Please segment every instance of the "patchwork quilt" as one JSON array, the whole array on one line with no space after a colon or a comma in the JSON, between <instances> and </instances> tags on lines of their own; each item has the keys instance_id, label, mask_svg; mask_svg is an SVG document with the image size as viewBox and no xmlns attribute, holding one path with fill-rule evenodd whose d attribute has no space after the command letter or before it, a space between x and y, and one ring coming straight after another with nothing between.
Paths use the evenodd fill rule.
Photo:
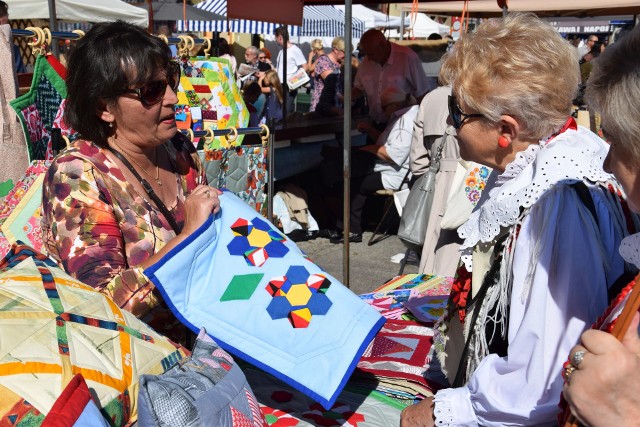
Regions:
<instances>
[{"instance_id":1,"label":"patchwork quilt","mask_svg":"<svg viewBox=\"0 0 640 427\"><path fill-rule=\"evenodd\" d=\"M227 191L220 196L221 210L192 235L158 262L144 272L154 283L176 316L195 332L204 327L224 349L272 374L321 403L324 408L332 407L366 347L385 321L374 309L308 259L295 245L249 206Z\"/></svg>"},{"instance_id":2,"label":"patchwork quilt","mask_svg":"<svg viewBox=\"0 0 640 427\"><path fill-rule=\"evenodd\" d=\"M62 119L66 102L67 92L66 85L64 80L66 71L63 65L53 56L38 56L35 61L33 78L30 90L23 95L13 100L9 104L15 110L22 125L28 150L30 161L37 160L51 160L53 156L53 150L51 142L51 129L56 128L61 129L61 133L72 141L77 137L77 133L65 125Z\"/></svg>"},{"instance_id":3,"label":"patchwork quilt","mask_svg":"<svg viewBox=\"0 0 640 427\"><path fill-rule=\"evenodd\" d=\"M162 374L186 355L184 350L158 334L131 314L119 308L107 297L63 272L53 261L24 245L14 245L0 265L0 425L39 425L75 374L81 374L91 389L95 401L112 426L122 426L137 419L138 378L143 374Z\"/></svg>"},{"instance_id":4,"label":"patchwork quilt","mask_svg":"<svg viewBox=\"0 0 640 427\"><path fill-rule=\"evenodd\" d=\"M187 130L226 129L230 127L245 128L249 121L249 113L233 77L230 64L227 60L219 58L186 58L181 61L182 74L177 95L178 99L176 106L176 119L179 130ZM243 138L241 134L236 140L231 142L225 137L215 137L209 143L208 148L212 149L234 145L241 145Z\"/></svg>"}]
</instances>

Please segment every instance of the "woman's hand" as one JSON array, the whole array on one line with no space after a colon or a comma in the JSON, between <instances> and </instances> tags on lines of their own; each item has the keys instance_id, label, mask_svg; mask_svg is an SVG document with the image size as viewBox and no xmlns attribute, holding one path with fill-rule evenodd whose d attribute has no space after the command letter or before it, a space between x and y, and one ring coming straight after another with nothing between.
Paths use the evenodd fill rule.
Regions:
<instances>
[{"instance_id":1,"label":"woman's hand","mask_svg":"<svg viewBox=\"0 0 640 427\"><path fill-rule=\"evenodd\" d=\"M575 346L571 351L570 358L578 351L585 351L583 358L569 378L569 384L564 386L563 394L570 405L572 413L584 424L597 427L602 426L640 426L640 339L638 335L639 314L636 313L622 342L606 332L591 330L584 332L581 338L582 345Z\"/></svg>"},{"instance_id":2,"label":"woman's hand","mask_svg":"<svg viewBox=\"0 0 640 427\"><path fill-rule=\"evenodd\" d=\"M400 427L431 427L435 426L435 422L433 414L433 397L429 397L416 404L407 407L401 412Z\"/></svg>"},{"instance_id":3,"label":"woman's hand","mask_svg":"<svg viewBox=\"0 0 640 427\"><path fill-rule=\"evenodd\" d=\"M216 188L205 185L198 185L185 200L185 221L182 233L191 234L205 222L211 213L217 213L220 208L220 203L218 195L223 193Z\"/></svg>"}]
</instances>

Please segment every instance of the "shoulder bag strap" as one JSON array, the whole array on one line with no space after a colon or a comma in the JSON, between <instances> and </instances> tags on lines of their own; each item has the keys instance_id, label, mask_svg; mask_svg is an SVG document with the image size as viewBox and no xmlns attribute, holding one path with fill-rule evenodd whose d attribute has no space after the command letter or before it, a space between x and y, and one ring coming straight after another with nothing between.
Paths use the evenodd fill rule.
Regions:
<instances>
[{"instance_id":1,"label":"shoulder bag strap","mask_svg":"<svg viewBox=\"0 0 640 427\"><path fill-rule=\"evenodd\" d=\"M148 195L153 201L161 212L165 217L176 234L180 234L181 228L177 223L173 215L157 195L149 183L144 179L140 175L126 158L119 152L111 147L107 147L131 172L141 184Z\"/></svg>"}]
</instances>

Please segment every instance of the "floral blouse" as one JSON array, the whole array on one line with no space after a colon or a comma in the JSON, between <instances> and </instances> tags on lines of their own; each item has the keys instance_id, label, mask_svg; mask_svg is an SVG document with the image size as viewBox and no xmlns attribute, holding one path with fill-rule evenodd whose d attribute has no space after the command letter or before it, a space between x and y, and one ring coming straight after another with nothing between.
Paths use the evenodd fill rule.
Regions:
<instances>
[{"instance_id":1,"label":"floral blouse","mask_svg":"<svg viewBox=\"0 0 640 427\"><path fill-rule=\"evenodd\" d=\"M125 178L118 166L105 156L105 150L87 140L79 140L55 159L46 175L43 190L43 214L42 225L44 242L49 253L72 276L108 295L121 307L141 318L157 330L178 342L183 341L175 327L178 322L171 314L152 284L138 266L158 251L176 235L162 213L149 200L147 194L141 194ZM206 182L206 177L197 153L187 148L190 141L179 134L165 145L173 163L178 189L178 199L172 212L178 224L183 225L183 204L186 197L197 185L197 181Z\"/></svg>"},{"instance_id":2,"label":"floral blouse","mask_svg":"<svg viewBox=\"0 0 640 427\"><path fill-rule=\"evenodd\" d=\"M324 80L321 76L326 70L330 70L333 72L340 72L340 66L332 61L331 60L328 55L323 55L318 58L315 65L314 88L313 90L310 111L315 111L316 108L325 85L324 84Z\"/></svg>"}]
</instances>

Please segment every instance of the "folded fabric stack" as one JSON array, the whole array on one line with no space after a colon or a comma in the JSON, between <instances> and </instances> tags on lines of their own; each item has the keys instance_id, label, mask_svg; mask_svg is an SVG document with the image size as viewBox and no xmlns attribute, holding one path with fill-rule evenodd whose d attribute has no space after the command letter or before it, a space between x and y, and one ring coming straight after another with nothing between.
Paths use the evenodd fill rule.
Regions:
<instances>
[{"instance_id":1,"label":"folded fabric stack","mask_svg":"<svg viewBox=\"0 0 640 427\"><path fill-rule=\"evenodd\" d=\"M401 400L408 404L419 398L431 396L435 391L443 387L443 385L429 378L433 329L414 322L402 320L388 320L369 346L360 360L356 370L350 381L350 384L374 389L384 393L390 397Z\"/></svg>"},{"instance_id":2,"label":"folded fabric stack","mask_svg":"<svg viewBox=\"0 0 640 427\"><path fill-rule=\"evenodd\" d=\"M361 299L370 304L384 317L388 319L385 325L364 352L351 379L350 384L373 388L407 405L418 399L430 396L437 390L443 387L443 381L438 366L432 366L431 347L434 332L432 326L444 311L451 288L452 279L447 277L421 274L408 274L394 278L371 293L360 295Z\"/></svg>"}]
</instances>

